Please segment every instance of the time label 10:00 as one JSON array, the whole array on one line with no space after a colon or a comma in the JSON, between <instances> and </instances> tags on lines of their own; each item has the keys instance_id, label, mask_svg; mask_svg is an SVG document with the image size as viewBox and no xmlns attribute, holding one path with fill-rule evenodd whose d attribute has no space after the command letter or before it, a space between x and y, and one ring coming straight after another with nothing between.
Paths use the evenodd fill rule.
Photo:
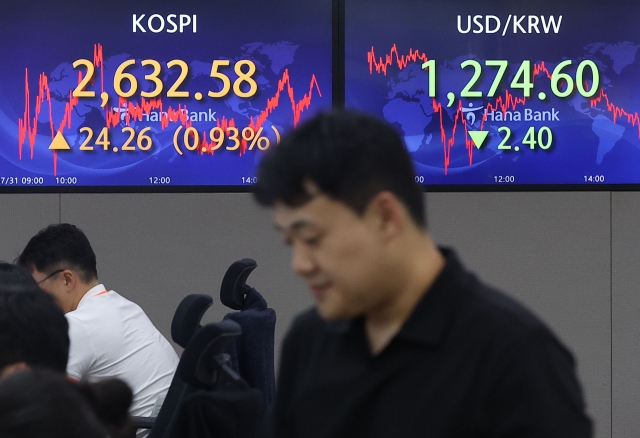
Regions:
<instances>
[{"instance_id":1,"label":"time label 10:00","mask_svg":"<svg viewBox=\"0 0 640 438\"><path fill-rule=\"evenodd\" d=\"M238 78L232 83L230 78L220 70L224 67L230 66L231 60L213 60L210 77L220 80L222 84L218 91L208 91L207 96L214 98L224 98L232 88L233 93L240 98L248 98L254 96L258 88L257 83L253 77L256 71L256 64L250 60L239 60L234 65L234 71ZM132 59L122 62L116 69L113 85L117 95L122 98L131 98L138 90L138 79L131 73L124 70L136 65L136 60ZM78 59L73 64L74 69L82 66L87 69L87 73L83 76L78 85L72 92L72 96L78 98L92 98L96 96L96 91L84 89L94 80L95 68L93 62L87 59ZM143 78L156 86L150 91L141 91L140 95L145 98L154 98L160 96L166 86L159 76L162 71L162 66L157 60L147 59L140 62L143 67L150 66L153 70ZM170 98L186 98L190 97L189 91L179 89L188 76L189 72L189 66L185 61L177 59L167 62L166 66L170 69L176 67L180 69L180 74L167 91L166 96ZM125 92L125 86L129 87Z\"/></svg>"},{"instance_id":2,"label":"time label 10:00","mask_svg":"<svg viewBox=\"0 0 640 438\"><path fill-rule=\"evenodd\" d=\"M598 91L600 84L600 74L597 66L592 60L584 60L577 65L575 79L564 70L573 64L573 60L565 60L556 65L551 75L551 90L556 97L563 98L572 94L576 90L585 98L593 97ZM522 89L524 97L530 98L533 87L534 71L530 60L523 61L510 84L510 89ZM470 59L460 63L462 70L470 66L474 72L472 77L460 93L461 98L483 98L483 92L479 90L472 90L483 74L483 65L476 60ZM487 67L497 67L498 69L491 86L485 97L494 97L509 65L509 60L486 60L483 64ZM422 68L428 71L428 77L429 87L428 96L434 98L436 94L437 68L435 60L431 59L422 64ZM591 86L587 89L585 70L591 70Z\"/></svg>"}]
</instances>

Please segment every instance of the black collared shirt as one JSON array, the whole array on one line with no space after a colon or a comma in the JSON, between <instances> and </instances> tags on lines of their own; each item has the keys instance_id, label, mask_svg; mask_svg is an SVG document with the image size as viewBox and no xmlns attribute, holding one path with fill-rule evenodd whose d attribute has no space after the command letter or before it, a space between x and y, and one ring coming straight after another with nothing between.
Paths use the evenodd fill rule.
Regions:
<instances>
[{"instance_id":1,"label":"black collared shirt","mask_svg":"<svg viewBox=\"0 0 640 438\"><path fill-rule=\"evenodd\" d=\"M427 437L575 438L592 437L592 425L587 416L572 356L547 327L524 307L505 295L481 283L462 266L452 251L441 249L447 261L444 269L399 332L379 355L373 356L369 350L362 319L330 324L321 319L315 310L308 311L296 319L284 342L279 373L277 401L272 420L277 438Z\"/></svg>"}]
</instances>

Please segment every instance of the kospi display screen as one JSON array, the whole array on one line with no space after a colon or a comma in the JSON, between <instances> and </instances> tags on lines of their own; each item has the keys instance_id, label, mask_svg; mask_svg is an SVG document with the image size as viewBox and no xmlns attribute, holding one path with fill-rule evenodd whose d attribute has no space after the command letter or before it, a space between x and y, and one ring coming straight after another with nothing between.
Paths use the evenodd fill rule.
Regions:
<instances>
[{"instance_id":1,"label":"kospi display screen","mask_svg":"<svg viewBox=\"0 0 640 438\"><path fill-rule=\"evenodd\" d=\"M183 188L227 188L254 184L256 167L265 151L276 144L281 135L320 109L331 107L332 2L235 0L131 1L32 0L1 5L0 19L0 191L28 187L38 190L108 188L172 187Z\"/></svg>"},{"instance_id":2,"label":"kospi display screen","mask_svg":"<svg viewBox=\"0 0 640 438\"><path fill-rule=\"evenodd\" d=\"M426 185L454 188L524 185L530 188L541 185L586 186L640 184L640 25L640 3L633 1L549 1L371 0L350 0L345 2L345 105L375 114L394 124L402 134L415 164L417 181Z\"/></svg>"}]
</instances>

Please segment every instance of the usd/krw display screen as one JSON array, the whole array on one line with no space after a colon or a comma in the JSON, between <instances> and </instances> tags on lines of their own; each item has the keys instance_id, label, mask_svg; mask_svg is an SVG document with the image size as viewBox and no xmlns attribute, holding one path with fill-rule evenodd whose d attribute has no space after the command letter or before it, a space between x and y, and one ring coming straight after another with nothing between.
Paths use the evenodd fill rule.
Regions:
<instances>
[{"instance_id":1,"label":"usd/krw display screen","mask_svg":"<svg viewBox=\"0 0 640 438\"><path fill-rule=\"evenodd\" d=\"M261 1L250 0L120 1L33 0L2 5L0 29L0 191L20 187L48 188L75 187L215 187L244 186L254 184L256 166L265 151L276 144L280 136L319 109L331 107L331 2Z\"/></svg>"},{"instance_id":2,"label":"usd/krw display screen","mask_svg":"<svg viewBox=\"0 0 640 438\"><path fill-rule=\"evenodd\" d=\"M447 0L423 1L350 0L345 3L346 105L373 113L395 124L404 137L415 164L417 181L426 185L459 186L482 185L590 185L640 183L640 61L637 56L640 45L640 3L630 1L605 2L589 0L579 2L537 1L524 2L456 1Z\"/></svg>"}]
</instances>

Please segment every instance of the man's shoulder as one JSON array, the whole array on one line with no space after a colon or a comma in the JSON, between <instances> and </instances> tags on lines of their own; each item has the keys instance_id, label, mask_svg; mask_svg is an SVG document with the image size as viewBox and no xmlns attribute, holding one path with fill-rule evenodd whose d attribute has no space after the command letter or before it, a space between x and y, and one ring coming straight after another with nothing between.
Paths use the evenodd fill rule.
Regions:
<instances>
[{"instance_id":1,"label":"man's shoulder","mask_svg":"<svg viewBox=\"0 0 640 438\"><path fill-rule=\"evenodd\" d=\"M108 293L89 297L75 310L66 314L69 324L82 325L89 331L102 330L102 327L107 326L113 328L103 333L104 335L110 337L119 330L112 330L117 326L119 321L136 321L140 329L151 323L148 317L142 308L134 302L124 297L113 290L109 290Z\"/></svg>"},{"instance_id":2,"label":"man's shoulder","mask_svg":"<svg viewBox=\"0 0 640 438\"><path fill-rule=\"evenodd\" d=\"M517 299L494 287L486 284L476 279L476 282L468 289L467 302L468 311L478 318L484 320L491 325L497 328L511 327L525 330L534 329L544 325L541 319Z\"/></svg>"},{"instance_id":3,"label":"man's shoulder","mask_svg":"<svg viewBox=\"0 0 640 438\"><path fill-rule=\"evenodd\" d=\"M446 265L437 281L428 294L426 300L422 305L422 315L454 322L452 326L455 330L461 330L475 338L479 336L489 339L505 339L524 336L531 333L550 331L544 322L523 304L515 298L479 279L459 260L454 250L447 248L440 248L447 261ZM434 293L429 304L429 293Z\"/></svg>"},{"instance_id":4,"label":"man's shoulder","mask_svg":"<svg viewBox=\"0 0 640 438\"><path fill-rule=\"evenodd\" d=\"M477 280L466 291L464 300L460 307L459 320L465 327L467 331L474 332L493 344L501 344L503 348L518 345L523 345L532 341L550 343L570 354L566 348L547 324L531 310L515 298L496 288Z\"/></svg>"}]
</instances>

